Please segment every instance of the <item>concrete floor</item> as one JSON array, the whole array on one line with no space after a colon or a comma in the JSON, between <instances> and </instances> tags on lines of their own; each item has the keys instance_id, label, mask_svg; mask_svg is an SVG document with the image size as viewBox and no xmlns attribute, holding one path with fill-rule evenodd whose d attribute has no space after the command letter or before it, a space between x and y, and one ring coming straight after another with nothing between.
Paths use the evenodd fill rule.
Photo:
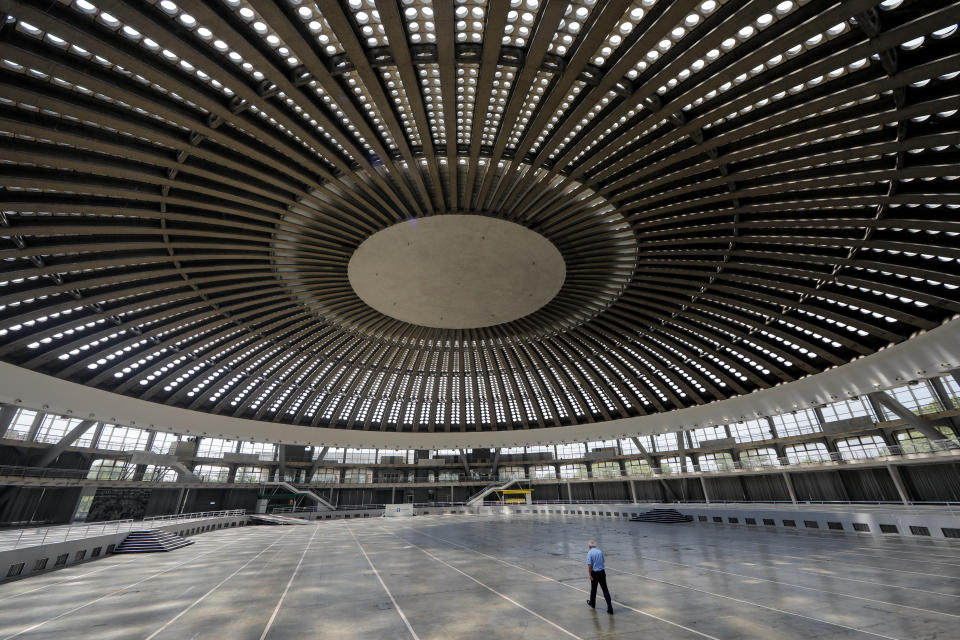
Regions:
<instances>
[{"instance_id":1,"label":"concrete floor","mask_svg":"<svg viewBox=\"0 0 960 640\"><path fill-rule=\"evenodd\" d=\"M697 638L889 638L907 639L960 638L960 545L948 542L892 540L825 533L791 533L708 525L657 525L577 517L454 515L332 521L309 526L255 527L217 531L198 536L195 545L171 553L113 557L0 586L0 638L184 639L332 638L467 639L642 638L646 640ZM616 615L586 607L586 541L593 537L605 553Z\"/></svg>"}]
</instances>

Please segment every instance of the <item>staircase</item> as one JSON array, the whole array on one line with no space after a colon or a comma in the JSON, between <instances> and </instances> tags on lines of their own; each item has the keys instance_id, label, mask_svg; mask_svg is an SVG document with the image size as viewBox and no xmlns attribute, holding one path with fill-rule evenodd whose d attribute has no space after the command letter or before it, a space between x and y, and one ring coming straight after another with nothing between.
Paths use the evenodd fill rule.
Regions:
<instances>
[{"instance_id":1,"label":"staircase","mask_svg":"<svg viewBox=\"0 0 960 640\"><path fill-rule=\"evenodd\" d=\"M260 514L250 515L250 520L258 524L271 525L309 525L308 521L301 519L272 515Z\"/></svg>"},{"instance_id":2,"label":"staircase","mask_svg":"<svg viewBox=\"0 0 960 640\"><path fill-rule=\"evenodd\" d=\"M300 489L286 482L265 482L260 486L271 486L284 489L290 493L303 495L309 498L315 502L318 511L335 511L336 507L311 490Z\"/></svg>"},{"instance_id":3,"label":"staircase","mask_svg":"<svg viewBox=\"0 0 960 640\"><path fill-rule=\"evenodd\" d=\"M653 509L642 513L635 517L630 518L630 521L637 522L671 523L693 522L693 516L682 514L678 511L674 509Z\"/></svg>"},{"instance_id":4,"label":"staircase","mask_svg":"<svg viewBox=\"0 0 960 640\"><path fill-rule=\"evenodd\" d=\"M501 484L495 483L489 485L473 496L466 501L466 506L475 506L482 505L485 497L494 492L508 489L513 486L520 483L521 479L513 478Z\"/></svg>"},{"instance_id":5,"label":"staircase","mask_svg":"<svg viewBox=\"0 0 960 640\"><path fill-rule=\"evenodd\" d=\"M166 532L154 530L145 530L141 531L133 531L115 548L114 553L138 553L168 551L191 545L195 541Z\"/></svg>"}]
</instances>

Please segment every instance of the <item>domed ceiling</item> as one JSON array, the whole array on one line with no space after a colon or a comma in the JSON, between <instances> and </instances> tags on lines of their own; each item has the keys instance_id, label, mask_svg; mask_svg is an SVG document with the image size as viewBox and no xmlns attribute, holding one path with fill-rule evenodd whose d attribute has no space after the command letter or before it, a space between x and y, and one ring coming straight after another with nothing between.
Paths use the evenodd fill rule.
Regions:
<instances>
[{"instance_id":1,"label":"domed ceiling","mask_svg":"<svg viewBox=\"0 0 960 640\"><path fill-rule=\"evenodd\" d=\"M247 0L171 1L3 0L0 39L0 360L104 390L211 413L297 425L410 432L524 429L596 422L689 407L784 383L840 365L937 326L960 311L960 184L958 3L933 1L497 0ZM355 256L363 275L352 284L348 267Z\"/></svg>"}]
</instances>

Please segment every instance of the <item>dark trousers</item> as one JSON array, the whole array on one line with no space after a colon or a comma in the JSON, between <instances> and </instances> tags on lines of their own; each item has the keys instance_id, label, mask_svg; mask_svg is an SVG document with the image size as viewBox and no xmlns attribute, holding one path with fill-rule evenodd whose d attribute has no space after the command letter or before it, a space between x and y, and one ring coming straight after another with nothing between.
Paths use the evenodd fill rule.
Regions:
<instances>
[{"instance_id":1,"label":"dark trousers","mask_svg":"<svg viewBox=\"0 0 960 640\"><path fill-rule=\"evenodd\" d=\"M591 580L590 602L595 605L596 599L597 587L600 586L607 604L608 609L612 608L611 597L607 585L605 571L593 571L593 580Z\"/></svg>"}]
</instances>

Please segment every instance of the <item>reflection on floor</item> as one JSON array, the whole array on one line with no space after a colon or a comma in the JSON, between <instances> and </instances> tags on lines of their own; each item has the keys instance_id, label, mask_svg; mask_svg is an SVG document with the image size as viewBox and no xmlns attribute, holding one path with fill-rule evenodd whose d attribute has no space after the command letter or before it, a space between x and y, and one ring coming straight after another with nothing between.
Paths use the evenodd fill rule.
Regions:
<instances>
[{"instance_id":1,"label":"reflection on floor","mask_svg":"<svg viewBox=\"0 0 960 640\"><path fill-rule=\"evenodd\" d=\"M665 525L554 516L455 516L330 521L305 527L254 527L213 532L196 538L196 545L165 554L115 557L0 586L0 639L13 638L159 638L346 638L396 639L711 638L893 638L909 640L955 637L960 617L960 544L805 532L792 533L692 524ZM616 615L586 607L586 542L592 538L605 553Z\"/></svg>"}]
</instances>

